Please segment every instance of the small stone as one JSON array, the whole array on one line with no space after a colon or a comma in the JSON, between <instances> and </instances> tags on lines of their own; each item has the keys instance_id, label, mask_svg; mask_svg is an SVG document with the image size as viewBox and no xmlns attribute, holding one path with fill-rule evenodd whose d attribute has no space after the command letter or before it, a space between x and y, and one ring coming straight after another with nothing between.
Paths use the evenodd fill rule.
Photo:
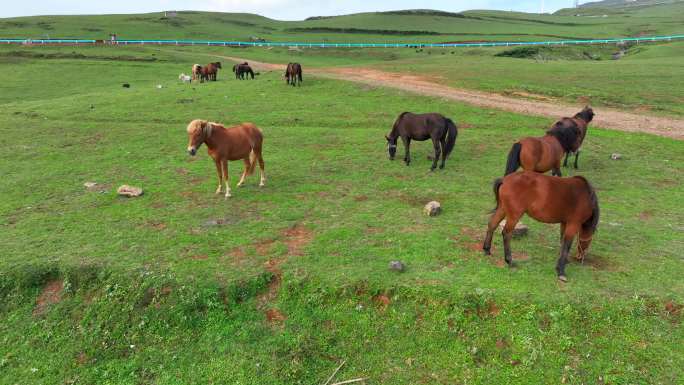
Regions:
<instances>
[{"instance_id":1,"label":"small stone","mask_svg":"<svg viewBox=\"0 0 684 385\"><path fill-rule=\"evenodd\" d=\"M95 182L85 182L84 185L84 187L90 190L90 189L94 189L97 185L97 183Z\"/></svg>"},{"instance_id":2,"label":"small stone","mask_svg":"<svg viewBox=\"0 0 684 385\"><path fill-rule=\"evenodd\" d=\"M121 196L132 197L138 197L142 195L143 195L143 191L141 188L127 185L122 185L117 189L117 193Z\"/></svg>"},{"instance_id":3,"label":"small stone","mask_svg":"<svg viewBox=\"0 0 684 385\"><path fill-rule=\"evenodd\" d=\"M440 214L441 212L441 205L439 202L435 201L430 201L424 208L424 213L429 216L436 216Z\"/></svg>"},{"instance_id":4,"label":"small stone","mask_svg":"<svg viewBox=\"0 0 684 385\"><path fill-rule=\"evenodd\" d=\"M622 157L622 155L618 153L614 153L611 155L611 159L614 160L620 160Z\"/></svg>"},{"instance_id":5,"label":"small stone","mask_svg":"<svg viewBox=\"0 0 684 385\"><path fill-rule=\"evenodd\" d=\"M401 272L405 271L405 265L400 261L391 261L389 264L389 269L395 271Z\"/></svg>"},{"instance_id":6,"label":"small stone","mask_svg":"<svg viewBox=\"0 0 684 385\"><path fill-rule=\"evenodd\" d=\"M513 237L517 237L515 238L526 236L528 232L529 228L521 222L518 222L515 227L512 233ZM503 229L506 224L505 220L500 223L499 228L500 230L504 230Z\"/></svg>"}]
</instances>

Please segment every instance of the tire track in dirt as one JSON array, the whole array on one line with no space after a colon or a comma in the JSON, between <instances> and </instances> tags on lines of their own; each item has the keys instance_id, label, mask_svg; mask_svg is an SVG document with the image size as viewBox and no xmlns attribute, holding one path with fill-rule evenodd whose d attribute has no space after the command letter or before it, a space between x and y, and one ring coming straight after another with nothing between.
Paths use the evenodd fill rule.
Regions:
<instances>
[{"instance_id":1,"label":"tire track in dirt","mask_svg":"<svg viewBox=\"0 0 684 385\"><path fill-rule=\"evenodd\" d=\"M571 116L584 106L578 105L569 105L563 103L521 99L487 92L456 88L436 83L426 78L409 74L395 73L359 67L331 67L327 68L310 68L305 71L311 75L332 79L350 81L375 86L391 88L427 96L439 97L475 106L491 109L497 109L521 114L541 116L556 120L564 116ZM621 131L646 133L684 141L684 120L667 117L632 113L603 107L599 107L593 123L598 127ZM201 55L221 58L237 62L248 61L254 69L264 71L284 71L286 65L261 62L237 57L208 54Z\"/></svg>"}]
</instances>

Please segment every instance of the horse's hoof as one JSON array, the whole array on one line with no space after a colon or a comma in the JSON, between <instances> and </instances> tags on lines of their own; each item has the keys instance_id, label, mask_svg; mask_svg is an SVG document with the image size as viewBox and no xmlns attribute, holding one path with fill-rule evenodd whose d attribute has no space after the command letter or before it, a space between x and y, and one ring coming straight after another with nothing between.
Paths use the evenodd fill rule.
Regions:
<instances>
[{"instance_id":1,"label":"horse's hoof","mask_svg":"<svg viewBox=\"0 0 684 385\"><path fill-rule=\"evenodd\" d=\"M483 252L485 256L491 256L491 250L489 249L483 249Z\"/></svg>"},{"instance_id":2,"label":"horse's hoof","mask_svg":"<svg viewBox=\"0 0 684 385\"><path fill-rule=\"evenodd\" d=\"M559 275L558 278L558 280L564 283L566 283L568 281L566 276L564 275Z\"/></svg>"}]
</instances>

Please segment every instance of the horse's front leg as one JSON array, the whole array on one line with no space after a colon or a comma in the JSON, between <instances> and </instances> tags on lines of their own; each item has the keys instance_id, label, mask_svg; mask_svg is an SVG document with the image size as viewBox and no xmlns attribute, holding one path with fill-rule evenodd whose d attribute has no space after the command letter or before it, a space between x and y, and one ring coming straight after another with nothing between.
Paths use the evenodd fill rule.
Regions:
<instances>
[{"instance_id":1,"label":"horse's front leg","mask_svg":"<svg viewBox=\"0 0 684 385\"><path fill-rule=\"evenodd\" d=\"M217 172L218 178L218 186L216 190L215 194L220 194L222 190L223 181L221 164L220 160L215 160L215 164Z\"/></svg>"},{"instance_id":2,"label":"horse's front leg","mask_svg":"<svg viewBox=\"0 0 684 385\"><path fill-rule=\"evenodd\" d=\"M430 171L434 171L436 169L438 161L439 161L441 151L440 142L438 139L433 138L432 141L433 139L434 156L432 165Z\"/></svg>"},{"instance_id":3,"label":"horse's front leg","mask_svg":"<svg viewBox=\"0 0 684 385\"><path fill-rule=\"evenodd\" d=\"M575 152L575 156L574 167L576 169L578 169L578 159L580 151L581 150L579 150Z\"/></svg>"},{"instance_id":4,"label":"horse's front leg","mask_svg":"<svg viewBox=\"0 0 684 385\"><path fill-rule=\"evenodd\" d=\"M552 169L552 176L555 176L562 177L560 166L560 160L557 165Z\"/></svg>"},{"instance_id":5,"label":"horse's front leg","mask_svg":"<svg viewBox=\"0 0 684 385\"><path fill-rule=\"evenodd\" d=\"M225 184L226 190L225 197L226 199L232 196L231 193L229 182L228 168L228 161L223 159L222 163L222 167Z\"/></svg>"},{"instance_id":6,"label":"horse's front leg","mask_svg":"<svg viewBox=\"0 0 684 385\"><path fill-rule=\"evenodd\" d=\"M567 167L568 165L568 161L570 154L570 152L566 152L566 155L564 159L563 166L563 167Z\"/></svg>"},{"instance_id":7,"label":"horse's front leg","mask_svg":"<svg viewBox=\"0 0 684 385\"><path fill-rule=\"evenodd\" d=\"M404 145L405 151L405 156L404 160L407 166L410 165L411 160L410 155L410 146L411 138L402 136L402 140Z\"/></svg>"}]
</instances>

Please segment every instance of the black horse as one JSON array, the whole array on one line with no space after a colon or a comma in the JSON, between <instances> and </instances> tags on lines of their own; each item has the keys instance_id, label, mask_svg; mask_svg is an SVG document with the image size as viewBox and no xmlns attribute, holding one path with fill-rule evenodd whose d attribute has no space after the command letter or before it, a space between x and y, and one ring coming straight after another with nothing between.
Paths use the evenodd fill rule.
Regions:
<instances>
[{"instance_id":1,"label":"black horse","mask_svg":"<svg viewBox=\"0 0 684 385\"><path fill-rule=\"evenodd\" d=\"M410 140L424 141L432 138L434 150L434 156L431 171L435 170L441 153L442 159L440 169L445 168L445 161L454 148L458 132L455 124L452 120L437 113L419 114L415 114L408 112L404 112L397 118L391 131L386 137L390 160L394 160L397 147L397 139L401 136L405 149L405 155L404 160L407 166L410 164Z\"/></svg>"},{"instance_id":2,"label":"black horse","mask_svg":"<svg viewBox=\"0 0 684 385\"><path fill-rule=\"evenodd\" d=\"M287 84L291 84L293 86L299 85L303 82L302 75L302 66L298 63L289 63L286 70L285 75L286 80Z\"/></svg>"},{"instance_id":3,"label":"black horse","mask_svg":"<svg viewBox=\"0 0 684 385\"><path fill-rule=\"evenodd\" d=\"M571 152L575 154L574 164L574 168L578 169L578 159L581 148L587 132L589 123L592 121L595 115L593 109L586 105L583 110L575 115L573 118L564 118L556 124L562 124L564 127L569 128L573 127L577 129L579 133L579 142L577 145L575 150L567 152L563 165L564 167L568 167L568 162Z\"/></svg>"},{"instance_id":4,"label":"black horse","mask_svg":"<svg viewBox=\"0 0 684 385\"><path fill-rule=\"evenodd\" d=\"M233 72L235 73L236 79L243 80L246 78L248 79L250 75L253 80L254 78L254 73L252 69L248 64L247 62L239 64L235 64L233 67Z\"/></svg>"}]
</instances>

